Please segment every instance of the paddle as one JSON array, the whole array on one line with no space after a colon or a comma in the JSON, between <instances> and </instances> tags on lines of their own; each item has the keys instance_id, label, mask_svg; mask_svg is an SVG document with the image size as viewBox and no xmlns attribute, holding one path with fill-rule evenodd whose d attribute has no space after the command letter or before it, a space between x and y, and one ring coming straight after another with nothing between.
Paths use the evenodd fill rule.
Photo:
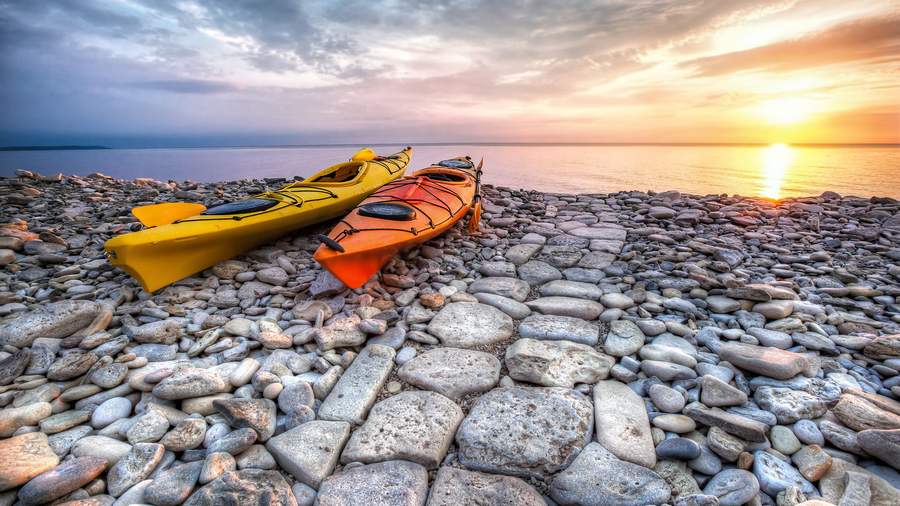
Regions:
<instances>
[{"instance_id":1,"label":"paddle","mask_svg":"<svg viewBox=\"0 0 900 506\"><path fill-rule=\"evenodd\" d=\"M483 156L476 169L476 190L473 198L474 204L473 214L468 223L468 231L471 233L477 232L482 212L481 179L483 160Z\"/></svg>"},{"instance_id":2,"label":"paddle","mask_svg":"<svg viewBox=\"0 0 900 506\"><path fill-rule=\"evenodd\" d=\"M144 225L148 227L153 227L172 223L180 219L196 215L207 209L201 204L196 203L174 202L168 202L166 203L155 204L136 207L131 210L132 214Z\"/></svg>"}]
</instances>

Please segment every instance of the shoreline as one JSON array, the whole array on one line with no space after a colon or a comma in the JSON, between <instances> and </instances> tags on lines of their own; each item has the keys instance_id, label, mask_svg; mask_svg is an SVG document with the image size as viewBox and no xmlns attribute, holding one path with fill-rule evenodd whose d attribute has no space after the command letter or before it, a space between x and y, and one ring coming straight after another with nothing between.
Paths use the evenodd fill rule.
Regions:
<instances>
[{"instance_id":1,"label":"shoreline","mask_svg":"<svg viewBox=\"0 0 900 506\"><path fill-rule=\"evenodd\" d=\"M211 203L260 193L277 179L196 183L114 179L107 176L40 176L21 170L18 177L0 178L0 438L0 503L38 504L66 497L109 504L113 496L138 502L210 504L214 496L240 490L252 505L268 496L273 504L312 504L313 499L357 504L392 491L413 503L466 504L490 490L514 504L610 502L618 489L632 503L709 504L770 504L820 498L830 505L856 498L866 504L900 504L900 286L900 201L886 197L843 197L835 193L781 199L669 192L551 193L486 185L481 233L469 236L460 227L389 262L382 276L358 290L346 290L312 260L315 234L330 230L330 223L307 228L150 295L104 259L103 241L138 226L128 210L135 205L177 200Z\"/></svg>"}]
</instances>

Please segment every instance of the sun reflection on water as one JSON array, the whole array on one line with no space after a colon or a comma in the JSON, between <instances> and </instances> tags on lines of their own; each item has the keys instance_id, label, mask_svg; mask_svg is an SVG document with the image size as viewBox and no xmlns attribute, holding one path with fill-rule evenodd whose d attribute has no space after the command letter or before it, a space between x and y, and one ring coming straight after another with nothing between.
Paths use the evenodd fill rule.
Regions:
<instances>
[{"instance_id":1,"label":"sun reflection on water","mask_svg":"<svg viewBox=\"0 0 900 506\"><path fill-rule=\"evenodd\" d=\"M773 144L762 150L762 164L763 186L761 193L762 196L772 199L777 200L781 198L781 189L785 178L794 160L794 153L791 147L785 144Z\"/></svg>"}]
</instances>

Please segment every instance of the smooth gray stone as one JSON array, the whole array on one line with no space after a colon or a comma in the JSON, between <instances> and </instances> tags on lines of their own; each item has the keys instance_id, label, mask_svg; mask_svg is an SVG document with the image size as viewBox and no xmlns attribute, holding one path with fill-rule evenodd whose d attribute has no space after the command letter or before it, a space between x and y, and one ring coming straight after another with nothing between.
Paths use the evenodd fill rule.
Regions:
<instances>
[{"instance_id":1,"label":"smooth gray stone","mask_svg":"<svg viewBox=\"0 0 900 506\"><path fill-rule=\"evenodd\" d=\"M555 477L550 486L550 496L560 505L606 506L629 506L647 504L665 504L670 498L669 485L656 473L644 467L621 460L597 443L590 443L582 451L571 465Z\"/></svg>"},{"instance_id":2,"label":"smooth gray stone","mask_svg":"<svg viewBox=\"0 0 900 506\"><path fill-rule=\"evenodd\" d=\"M542 296L560 296L591 300L597 301L603 294L602 290L595 284L566 280L553 280L542 285L539 290Z\"/></svg>"},{"instance_id":3,"label":"smooth gray stone","mask_svg":"<svg viewBox=\"0 0 900 506\"><path fill-rule=\"evenodd\" d=\"M493 306L477 303L467 302L454 302L443 307L428 325L428 333L440 339L444 346L463 348L469 348L492 344L505 340L512 336L514 329L514 324L511 317Z\"/></svg>"},{"instance_id":4,"label":"smooth gray stone","mask_svg":"<svg viewBox=\"0 0 900 506\"><path fill-rule=\"evenodd\" d=\"M145 502L158 506L176 506L182 504L191 494L196 485L204 462L197 461L172 467L160 473L144 490L143 497Z\"/></svg>"},{"instance_id":5,"label":"smooth gray stone","mask_svg":"<svg viewBox=\"0 0 900 506\"><path fill-rule=\"evenodd\" d=\"M699 457L701 452L700 447L697 443L689 439L681 437L664 439L656 448L656 454L659 459L691 460Z\"/></svg>"},{"instance_id":6,"label":"smooth gray stone","mask_svg":"<svg viewBox=\"0 0 900 506\"><path fill-rule=\"evenodd\" d=\"M656 454L650 428L649 420L643 399L636 394L626 385L614 380L600 381L594 386L593 393L597 440L607 450L620 459L649 468L656 464Z\"/></svg>"},{"instance_id":7,"label":"smooth gray stone","mask_svg":"<svg viewBox=\"0 0 900 506\"><path fill-rule=\"evenodd\" d=\"M712 477L703 489L704 494L715 496L718 498L720 506L740 506L751 501L759 492L760 487L756 476L751 472L739 469L729 469L721 472Z\"/></svg>"},{"instance_id":8,"label":"smooth gray stone","mask_svg":"<svg viewBox=\"0 0 900 506\"><path fill-rule=\"evenodd\" d=\"M815 487L801 475L799 471L790 464L763 450L759 450L754 453L753 473L759 482L761 490L773 497L777 496L781 492L791 486L798 487L804 494L813 494L817 492Z\"/></svg>"},{"instance_id":9,"label":"smooth gray stone","mask_svg":"<svg viewBox=\"0 0 900 506\"><path fill-rule=\"evenodd\" d=\"M609 354L618 357L628 356L636 353L645 342L646 337L637 324L627 320L618 320L610 323L610 330L604 341L604 349Z\"/></svg>"},{"instance_id":10,"label":"smooth gray stone","mask_svg":"<svg viewBox=\"0 0 900 506\"><path fill-rule=\"evenodd\" d=\"M350 424L342 421L333 421L313 420L274 437L266 443L266 447L281 467L299 481L317 489L322 481L332 473L338 461L341 452L350 435Z\"/></svg>"},{"instance_id":11,"label":"smooth gray stone","mask_svg":"<svg viewBox=\"0 0 900 506\"><path fill-rule=\"evenodd\" d=\"M469 285L467 291L472 294L479 293L487 293L506 297L522 303L528 296L530 291L530 287L528 283L514 277L484 277L476 280Z\"/></svg>"},{"instance_id":12,"label":"smooth gray stone","mask_svg":"<svg viewBox=\"0 0 900 506\"><path fill-rule=\"evenodd\" d=\"M550 281L555 280L562 279L562 274L557 268L541 260L532 260L519 266L517 270L520 280L531 286L537 286ZM524 298L523 296L520 301L524 301L527 297L527 292Z\"/></svg>"},{"instance_id":13,"label":"smooth gray stone","mask_svg":"<svg viewBox=\"0 0 900 506\"><path fill-rule=\"evenodd\" d=\"M505 297L491 293L481 292L472 294L479 302L496 308L502 311L514 319L521 319L525 318L531 314L531 309L524 304L511 298Z\"/></svg>"},{"instance_id":14,"label":"smooth gray stone","mask_svg":"<svg viewBox=\"0 0 900 506\"><path fill-rule=\"evenodd\" d=\"M382 388L394 365L395 350L382 345L369 345L364 348L343 375L322 403L318 411L318 418L325 420L350 422L357 425L363 423L368 412Z\"/></svg>"},{"instance_id":15,"label":"smooth gray stone","mask_svg":"<svg viewBox=\"0 0 900 506\"><path fill-rule=\"evenodd\" d=\"M421 465L405 461L389 461L359 466L344 470L325 479L321 484L317 498L318 504L322 506L383 505L424 505L428 491L428 474L426 469Z\"/></svg>"},{"instance_id":16,"label":"smooth gray stone","mask_svg":"<svg viewBox=\"0 0 900 506\"><path fill-rule=\"evenodd\" d=\"M534 311L544 314L566 316L588 320L596 320L603 311L603 306L597 302L590 300L581 299L572 297L551 296L549 297L543 297L530 301L525 304Z\"/></svg>"},{"instance_id":17,"label":"smooth gray stone","mask_svg":"<svg viewBox=\"0 0 900 506\"><path fill-rule=\"evenodd\" d=\"M537 314L528 317L520 323L518 330L520 337L543 340L567 340L595 347L599 340L599 327L595 324L589 322L582 319L565 316L547 315Z\"/></svg>"}]
</instances>

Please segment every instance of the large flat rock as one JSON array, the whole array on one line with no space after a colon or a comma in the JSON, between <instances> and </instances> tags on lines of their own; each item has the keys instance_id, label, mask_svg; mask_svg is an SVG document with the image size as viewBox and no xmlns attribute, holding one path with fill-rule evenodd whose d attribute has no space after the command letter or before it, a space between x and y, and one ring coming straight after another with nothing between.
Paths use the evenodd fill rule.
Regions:
<instances>
[{"instance_id":1,"label":"large flat rock","mask_svg":"<svg viewBox=\"0 0 900 506\"><path fill-rule=\"evenodd\" d=\"M41 306L0 324L0 344L6 344L20 348L29 346L37 337L54 338L64 338L89 325L100 312L101 304L91 301L67 300Z\"/></svg>"},{"instance_id":2,"label":"large flat rock","mask_svg":"<svg viewBox=\"0 0 900 506\"><path fill-rule=\"evenodd\" d=\"M183 505L188 506L216 506L225 504L247 506L296 506L297 502L288 483L279 472L256 469L242 469L244 470L226 472L216 479L194 492Z\"/></svg>"},{"instance_id":3,"label":"large flat rock","mask_svg":"<svg viewBox=\"0 0 900 506\"><path fill-rule=\"evenodd\" d=\"M591 346L595 346L599 340L599 329L597 325L579 318L564 316L536 314L528 317L520 323L518 330L520 337L543 340L566 340Z\"/></svg>"},{"instance_id":4,"label":"large flat rock","mask_svg":"<svg viewBox=\"0 0 900 506\"><path fill-rule=\"evenodd\" d=\"M545 502L540 493L530 485L521 479L514 477L490 474L444 466L439 469L428 498L428 506L451 506L474 505L509 506L545 506Z\"/></svg>"},{"instance_id":5,"label":"large flat rock","mask_svg":"<svg viewBox=\"0 0 900 506\"><path fill-rule=\"evenodd\" d=\"M524 338L518 340L506 349L505 362L511 378L540 385L573 388L577 382L591 384L607 377L611 368L616 363L613 358L598 352L590 346L569 341L546 341Z\"/></svg>"},{"instance_id":6,"label":"large flat rock","mask_svg":"<svg viewBox=\"0 0 900 506\"><path fill-rule=\"evenodd\" d=\"M649 504L665 504L669 500L671 492L668 484L655 472L644 467L621 460L597 443L589 443L570 466L554 478L550 487L550 495L559 505L600 506L633 506Z\"/></svg>"},{"instance_id":7,"label":"large flat rock","mask_svg":"<svg viewBox=\"0 0 900 506\"><path fill-rule=\"evenodd\" d=\"M427 351L407 362L398 371L398 375L401 380L421 388L439 393L453 399L459 399L471 393L488 391L499 382L501 363L495 356L481 351L442 347Z\"/></svg>"},{"instance_id":8,"label":"large flat rock","mask_svg":"<svg viewBox=\"0 0 900 506\"><path fill-rule=\"evenodd\" d=\"M437 468L445 456L458 426L463 417L463 410L448 398L438 393L425 391L406 391L381 401L373 407L366 422L353 433L341 456L341 463L357 462L372 463L393 460L405 460L417 463L431 469Z\"/></svg>"},{"instance_id":9,"label":"large flat rock","mask_svg":"<svg viewBox=\"0 0 900 506\"><path fill-rule=\"evenodd\" d=\"M428 332L439 338L444 346L463 348L469 348L492 344L505 340L512 336L514 329L513 321L510 316L494 307L479 303L467 302L456 302L447 305L431 320L428 326Z\"/></svg>"},{"instance_id":10,"label":"large flat rock","mask_svg":"<svg viewBox=\"0 0 900 506\"><path fill-rule=\"evenodd\" d=\"M802 355L777 348L757 346L743 343L730 342L722 345L718 352L720 358L731 363L737 367L757 374L784 380L789 379L803 372L808 366L806 358Z\"/></svg>"},{"instance_id":11,"label":"large flat rock","mask_svg":"<svg viewBox=\"0 0 900 506\"><path fill-rule=\"evenodd\" d=\"M316 500L317 506L385 506L389 505L420 506L425 504L428 491L428 474L424 466L406 461L390 461L354 467L335 474L324 480L321 485Z\"/></svg>"},{"instance_id":12,"label":"large flat rock","mask_svg":"<svg viewBox=\"0 0 900 506\"><path fill-rule=\"evenodd\" d=\"M318 418L323 420L344 421L357 425L362 423L391 371L394 363L395 350L387 346L372 344L365 347L343 374L329 394L322 403L318 411Z\"/></svg>"},{"instance_id":13,"label":"large flat rock","mask_svg":"<svg viewBox=\"0 0 900 506\"><path fill-rule=\"evenodd\" d=\"M597 440L607 450L620 459L649 468L656 464L656 454L651 432L648 415L643 400L626 385L614 380L598 382L594 387L593 391Z\"/></svg>"},{"instance_id":14,"label":"large flat rock","mask_svg":"<svg viewBox=\"0 0 900 506\"><path fill-rule=\"evenodd\" d=\"M456 437L459 461L467 468L487 472L528 477L544 478L568 466L577 454L590 440L593 427L593 409L589 400L583 395L573 390L553 387L541 388L511 387L492 390L479 398L459 427Z\"/></svg>"},{"instance_id":15,"label":"large flat rock","mask_svg":"<svg viewBox=\"0 0 900 506\"><path fill-rule=\"evenodd\" d=\"M314 488L318 488L322 480L331 474L337 463L341 452L350 434L350 424L342 421L334 421L312 420L272 438L265 445L281 468L288 472L296 479Z\"/></svg>"}]
</instances>

